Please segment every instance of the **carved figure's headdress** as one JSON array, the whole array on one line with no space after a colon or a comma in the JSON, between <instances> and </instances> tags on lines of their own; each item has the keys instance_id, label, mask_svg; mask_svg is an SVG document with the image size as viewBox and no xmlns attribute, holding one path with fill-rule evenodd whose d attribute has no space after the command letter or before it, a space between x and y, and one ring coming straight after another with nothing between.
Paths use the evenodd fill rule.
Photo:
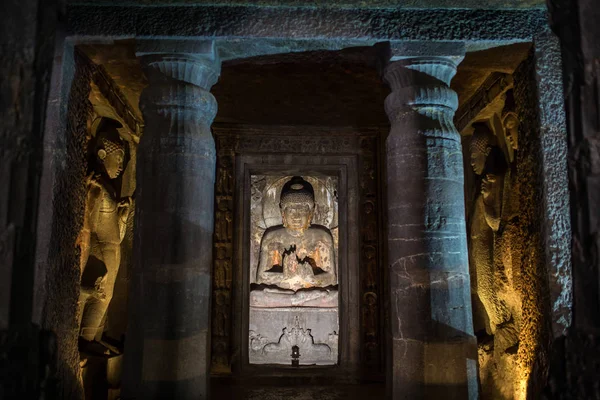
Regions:
<instances>
[{"instance_id":1,"label":"carved figure's headdress","mask_svg":"<svg viewBox=\"0 0 600 400\"><path fill-rule=\"evenodd\" d=\"M311 209L314 207L314 190L311 184L299 176L295 176L283 185L280 197L280 207L283 211L289 204L295 204L304 203L309 205Z\"/></svg>"},{"instance_id":2,"label":"carved figure's headdress","mask_svg":"<svg viewBox=\"0 0 600 400\"><path fill-rule=\"evenodd\" d=\"M117 151L125 151L125 144L117 129L123 127L118 121L106 118L103 120L98 128L96 136L96 150L103 149L107 155Z\"/></svg>"},{"instance_id":3,"label":"carved figure's headdress","mask_svg":"<svg viewBox=\"0 0 600 400\"><path fill-rule=\"evenodd\" d=\"M486 173L499 174L503 173L507 167L505 158L503 152L498 146L496 137L490 128L483 121L472 124L475 129L471 139L470 147L472 152L475 150L480 152L486 154L485 169Z\"/></svg>"},{"instance_id":4,"label":"carved figure's headdress","mask_svg":"<svg viewBox=\"0 0 600 400\"><path fill-rule=\"evenodd\" d=\"M486 153L488 147L492 146L494 141L494 136L492 132L486 124L482 122L478 122L473 124L474 131L471 140L470 146L472 150L476 150L482 153Z\"/></svg>"}]
</instances>

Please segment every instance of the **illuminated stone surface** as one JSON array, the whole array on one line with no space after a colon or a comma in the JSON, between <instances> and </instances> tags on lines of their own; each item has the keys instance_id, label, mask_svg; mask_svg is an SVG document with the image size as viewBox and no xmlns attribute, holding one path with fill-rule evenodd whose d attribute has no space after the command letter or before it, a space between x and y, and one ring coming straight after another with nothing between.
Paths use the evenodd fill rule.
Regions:
<instances>
[{"instance_id":1,"label":"illuminated stone surface","mask_svg":"<svg viewBox=\"0 0 600 400\"><path fill-rule=\"evenodd\" d=\"M265 193L261 193L256 197L265 200L251 207L255 212L262 209L262 218L254 218L262 221L266 230L262 231L257 269L251 267L251 273L256 272L251 281L249 327L249 363L254 364L278 364L291 365L292 346L298 346L300 351L299 365L336 365L338 358L338 337L339 327L338 304L338 270L337 241L326 226L313 224L314 213L325 214L318 219L333 221L333 214L337 215L337 204L316 204L315 191L322 198L334 200L322 195L331 191L314 177L306 178L320 185L315 188L311 183L299 176L295 176L285 182L280 189L275 185L265 188ZM273 220L279 212L282 225L268 226L267 220ZM279 193L279 201L269 201Z\"/></svg>"},{"instance_id":2,"label":"illuminated stone surface","mask_svg":"<svg viewBox=\"0 0 600 400\"><path fill-rule=\"evenodd\" d=\"M121 243L125 235L126 225L132 203L132 198L118 198L115 182L123 169L123 163L125 155L125 144L116 129L121 125L108 119L96 134L95 140L91 142L92 147L90 164L94 165L94 174L88 177L86 184L87 192L83 225L77 241L81 256L80 261L81 275L80 296L78 301L80 324L80 337L87 342L100 339L104 330L104 318L113 295L115 283L121 262Z\"/></svg>"},{"instance_id":3,"label":"illuminated stone surface","mask_svg":"<svg viewBox=\"0 0 600 400\"><path fill-rule=\"evenodd\" d=\"M392 370L387 373L393 398L423 398L478 399L476 367L476 344L473 334L464 209L463 172L460 138L452 119L458 104L457 95L448 86L463 55L457 50L454 57L421 56L393 58L384 70L384 78L393 90L384 103L391 124L391 131L386 142L388 199L388 250L392 343Z\"/></svg>"}]
</instances>

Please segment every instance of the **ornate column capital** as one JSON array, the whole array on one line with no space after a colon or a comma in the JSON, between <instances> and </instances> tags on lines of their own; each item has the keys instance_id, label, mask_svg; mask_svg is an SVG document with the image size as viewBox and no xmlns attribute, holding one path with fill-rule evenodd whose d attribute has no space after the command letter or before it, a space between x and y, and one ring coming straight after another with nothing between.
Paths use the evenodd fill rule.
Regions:
<instances>
[{"instance_id":1,"label":"ornate column capital","mask_svg":"<svg viewBox=\"0 0 600 400\"><path fill-rule=\"evenodd\" d=\"M383 75L385 82L389 84L393 91L405 87L419 85L438 84L442 83L449 87L452 78L455 76L458 64L462 61L463 56L392 56L384 69Z\"/></svg>"},{"instance_id":2,"label":"ornate column capital","mask_svg":"<svg viewBox=\"0 0 600 400\"><path fill-rule=\"evenodd\" d=\"M211 87L217 82L220 74L220 62L214 41L141 39L137 41L136 55L139 59L149 84L142 94L140 101L141 110L151 110L166 117L185 118L204 120L206 124L211 124L217 112L217 103L210 91Z\"/></svg>"},{"instance_id":3,"label":"ornate column capital","mask_svg":"<svg viewBox=\"0 0 600 400\"><path fill-rule=\"evenodd\" d=\"M406 122L406 113L414 112L433 119L430 124L423 123L430 126L421 126L419 131L425 134L454 133L455 129L452 120L455 112L458 107L458 96L449 86L452 79L456 73L458 65L464 57L460 55L443 56L439 55L426 56L422 55L408 56L392 55L383 70L383 79L390 87L392 91L385 101L385 111L392 124Z\"/></svg>"},{"instance_id":4,"label":"ornate column capital","mask_svg":"<svg viewBox=\"0 0 600 400\"><path fill-rule=\"evenodd\" d=\"M220 73L220 62L215 42L211 40L195 40L183 39L179 40L167 39L138 39L136 42L136 55L142 63L143 68L148 65L156 68L161 71L164 75L172 78L205 87L208 89L216 82ZM183 68L171 68L175 65L189 64L204 64L212 70L214 80L206 86L197 82L196 79L200 74L189 74L190 69ZM146 77L151 81L153 76ZM164 59L164 62L158 62Z\"/></svg>"}]
</instances>

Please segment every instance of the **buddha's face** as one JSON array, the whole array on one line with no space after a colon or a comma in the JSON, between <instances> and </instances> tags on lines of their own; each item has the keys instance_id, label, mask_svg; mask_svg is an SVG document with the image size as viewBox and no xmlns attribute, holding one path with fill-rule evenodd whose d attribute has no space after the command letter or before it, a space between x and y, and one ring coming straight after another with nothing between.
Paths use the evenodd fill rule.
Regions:
<instances>
[{"instance_id":1,"label":"buddha's face","mask_svg":"<svg viewBox=\"0 0 600 400\"><path fill-rule=\"evenodd\" d=\"M286 228L299 231L303 231L307 229L310 225L311 219L312 219L313 209L308 203L289 203L285 208L281 210L282 214L283 224Z\"/></svg>"},{"instance_id":2,"label":"buddha's face","mask_svg":"<svg viewBox=\"0 0 600 400\"><path fill-rule=\"evenodd\" d=\"M123 150L116 150L111 152L107 154L106 151L102 149L98 151L98 156L102 163L106 172L110 179L114 179L118 177L123 169L123 164L125 155Z\"/></svg>"}]
</instances>

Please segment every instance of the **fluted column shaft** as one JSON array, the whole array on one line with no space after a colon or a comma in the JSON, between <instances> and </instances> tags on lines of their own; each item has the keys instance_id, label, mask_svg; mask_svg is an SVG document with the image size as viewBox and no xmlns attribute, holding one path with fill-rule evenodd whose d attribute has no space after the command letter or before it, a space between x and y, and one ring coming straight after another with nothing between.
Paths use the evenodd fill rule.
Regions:
<instances>
[{"instance_id":1,"label":"fluted column shaft","mask_svg":"<svg viewBox=\"0 0 600 400\"><path fill-rule=\"evenodd\" d=\"M385 109L391 123L391 130L386 143L388 198L388 242L391 325L393 357L388 376L389 390L393 399L412 399L433 398L458 399L477 398L476 343L473 333L464 205L463 163L460 137L453 123L453 116L458 104L457 94L448 87L456 71L457 59L448 57L411 57L389 63L384 72L384 78L393 91L385 100Z\"/></svg>"},{"instance_id":2,"label":"fluted column shaft","mask_svg":"<svg viewBox=\"0 0 600 400\"><path fill-rule=\"evenodd\" d=\"M143 90L140 100L145 126L138 150L137 167L135 257L130 292L130 321L125 349L124 398L151 399L208 399L211 276L214 209L214 187L216 154L210 126L217 112L217 103L209 90L218 79L220 67L213 42L175 41L139 41L137 54L148 80L148 86Z\"/></svg>"}]
</instances>

